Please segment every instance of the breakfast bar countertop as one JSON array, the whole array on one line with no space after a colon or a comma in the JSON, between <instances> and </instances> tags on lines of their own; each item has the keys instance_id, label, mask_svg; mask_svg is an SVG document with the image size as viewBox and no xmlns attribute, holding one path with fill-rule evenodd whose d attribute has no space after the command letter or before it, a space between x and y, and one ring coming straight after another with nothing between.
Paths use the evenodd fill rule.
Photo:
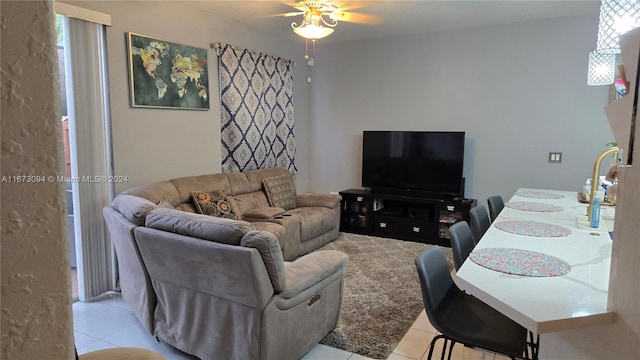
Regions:
<instances>
[{"instance_id":1,"label":"breakfast bar countertop","mask_svg":"<svg viewBox=\"0 0 640 360\"><path fill-rule=\"evenodd\" d=\"M455 281L460 288L491 306L528 329L539 334L613 322L614 315L607 307L612 242L607 225L611 223L601 220L599 228L595 229L578 225L578 219L586 220L586 204L577 202L577 192L523 188L518 190L508 202L456 274Z\"/></svg>"}]
</instances>

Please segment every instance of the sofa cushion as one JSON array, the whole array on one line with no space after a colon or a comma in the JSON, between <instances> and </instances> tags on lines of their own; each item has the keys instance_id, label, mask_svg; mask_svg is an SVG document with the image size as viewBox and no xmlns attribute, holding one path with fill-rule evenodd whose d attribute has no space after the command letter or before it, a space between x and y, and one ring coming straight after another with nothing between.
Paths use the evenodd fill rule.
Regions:
<instances>
[{"instance_id":1,"label":"sofa cushion","mask_svg":"<svg viewBox=\"0 0 640 360\"><path fill-rule=\"evenodd\" d=\"M157 204L158 206L158 207L171 209L175 209L175 207L171 204L170 203L163 200L162 200Z\"/></svg>"},{"instance_id":2,"label":"sofa cushion","mask_svg":"<svg viewBox=\"0 0 640 360\"><path fill-rule=\"evenodd\" d=\"M232 219L237 219L236 213L230 204L229 198L224 190L216 190L211 192L199 191L194 191L192 194L193 202L197 211L201 214Z\"/></svg>"},{"instance_id":3,"label":"sofa cushion","mask_svg":"<svg viewBox=\"0 0 640 360\"><path fill-rule=\"evenodd\" d=\"M271 206L265 193L263 190L253 192L234 195L233 197L235 205L234 209L239 216L243 216L245 212L249 211L256 208L266 208Z\"/></svg>"},{"instance_id":4,"label":"sofa cushion","mask_svg":"<svg viewBox=\"0 0 640 360\"><path fill-rule=\"evenodd\" d=\"M176 206L175 207L176 210L180 210L185 212L194 213L198 213L198 212L193 202L191 201L189 202L182 203Z\"/></svg>"},{"instance_id":5,"label":"sofa cushion","mask_svg":"<svg viewBox=\"0 0 640 360\"><path fill-rule=\"evenodd\" d=\"M303 207L299 208L296 208L290 211L290 213L299 216L301 220L300 231L300 238L302 242L316 237L332 229L334 226L336 220L332 209L324 207Z\"/></svg>"},{"instance_id":6,"label":"sofa cushion","mask_svg":"<svg viewBox=\"0 0 640 360\"><path fill-rule=\"evenodd\" d=\"M278 293L282 291L286 286L286 280L285 267L283 259L283 255L277 239L273 234L263 231L250 231L244 235L240 242L242 246L255 248L259 251L268 273L275 292Z\"/></svg>"},{"instance_id":7,"label":"sofa cushion","mask_svg":"<svg viewBox=\"0 0 640 360\"><path fill-rule=\"evenodd\" d=\"M263 186L268 199L272 207L278 207L287 210L295 208L295 197L289 186L289 181L285 175L272 177L263 179Z\"/></svg>"},{"instance_id":8,"label":"sofa cushion","mask_svg":"<svg viewBox=\"0 0 640 360\"><path fill-rule=\"evenodd\" d=\"M179 234L232 245L239 245L242 237L248 232L255 229L251 223L223 218L219 218L205 215L184 212L179 210L161 208L157 208L147 214L145 226L169 232L173 232Z\"/></svg>"},{"instance_id":9,"label":"sofa cushion","mask_svg":"<svg viewBox=\"0 0 640 360\"><path fill-rule=\"evenodd\" d=\"M230 193L230 188L225 174L204 174L206 175L188 176L170 180L176 189L179 199L177 203L191 202L192 198L192 193L195 191L212 191L220 189L224 190L228 193Z\"/></svg>"},{"instance_id":10,"label":"sofa cushion","mask_svg":"<svg viewBox=\"0 0 640 360\"><path fill-rule=\"evenodd\" d=\"M147 214L151 211L158 208L157 205L146 199L132 195L123 194L116 196L112 203L112 207L122 214L129 221L137 225L144 225Z\"/></svg>"},{"instance_id":11,"label":"sofa cushion","mask_svg":"<svg viewBox=\"0 0 640 360\"><path fill-rule=\"evenodd\" d=\"M162 181L162 182L147 184L125 190L119 195L131 195L143 198L148 200L155 204L163 200L172 204L176 204L181 202L176 188L171 181Z\"/></svg>"},{"instance_id":12,"label":"sofa cushion","mask_svg":"<svg viewBox=\"0 0 640 360\"><path fill-rule=\"evenodd\" d=\"M283 175L287 176L289 181L289 185L293 193L296 194L295 183L293 182L293 178L289 170L279 167L274 168L269 168L242 172L246 181L237 181L233 180L229 176L229 181L232 186L232 190L231 194L236 195L249 192L263 191L264 188L263 179Z\"/></svg>"}]
</instances>

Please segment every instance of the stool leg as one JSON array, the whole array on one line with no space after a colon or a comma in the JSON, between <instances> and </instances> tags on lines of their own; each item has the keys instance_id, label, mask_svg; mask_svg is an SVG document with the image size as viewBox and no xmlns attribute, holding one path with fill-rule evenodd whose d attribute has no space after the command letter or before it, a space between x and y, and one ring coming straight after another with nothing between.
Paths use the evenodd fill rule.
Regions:
<instances>
[{"instance_id":1,"label":"stool leg","mask_svg":"<svg viewBox=\"0 0 640 360\"><path fill-rule=\"evenodd\" d=\"M451 340L451 345L450 343L449 351L448 360L451 360L452 352L453 348L455 344L455 341L453 340Z\"/></svg>"},{"instance_id":2,"label":"stool leg","mask_svg":"<svg viewBox=\"0 0 640 360\"><path fill-rule=\"evenodd\" d=\"M431 360L435 344L439 339L443 338L445 343L444 345L443 352L441 355L441 360L444 360L444 349L446 349L446 347L448 339L443 335L437 335L439 336L435 336L432 340L429 349L428 360Z\"/></svg>"},{"instance_id":3,"label":"stool leg","mask_svg":"<svg viewBox=\"0 0 640 360\"><path fill-rule=\"evenodd\" d=\"M444 340L443 348L441 354L441 360L444 360L446 353L447 346L449 341L449 339L445 337Z\"/></svg>"},{"instance_id":4,"label":"stool leg","mask_svg":"<svg viewBox=\"0 0 640 360\"><path fill-rule=\"evenodd\" d=\"M531 354L530 360L538 360L539 352L539 347L540 337L538 333L535 337L533 332L529 331L529 337L528 348L530 348ZM530 351L527 351L527 356L529 352Z\"/></svg>"}]
</instances>

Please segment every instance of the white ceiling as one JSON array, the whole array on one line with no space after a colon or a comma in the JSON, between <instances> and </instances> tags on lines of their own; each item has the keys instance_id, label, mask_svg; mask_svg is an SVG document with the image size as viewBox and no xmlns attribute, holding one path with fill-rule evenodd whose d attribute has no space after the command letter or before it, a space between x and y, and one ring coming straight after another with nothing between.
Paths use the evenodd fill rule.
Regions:
<instances>
[{"instance_id":1,"label":"white ceiling","mask_svg":"<svg viewBox=\"0 0 640 360\"><path fill-rule=\"evenodd\" d=\"M365 1L332 0L333 4L345 7L355 12L379 16L384 20L382 24L374 26L342 22L338 24L333 34L318 41L327 42L334 42L396 36L446 30L477 27L518 22L579 15L598 14L600 5L600 0L544 0L540 1L514 0L493 1L483 0L463 1L459 0L437 1L431 0L391 1L387 0ZM250 1L202 1L185 1L185 4L249 25L260 30L295 39L300 39L291 31L291 23L302 18L277 16L287 12L296 11L291 6L295 1L275 0Z\"/></svg>"}]
</instances>

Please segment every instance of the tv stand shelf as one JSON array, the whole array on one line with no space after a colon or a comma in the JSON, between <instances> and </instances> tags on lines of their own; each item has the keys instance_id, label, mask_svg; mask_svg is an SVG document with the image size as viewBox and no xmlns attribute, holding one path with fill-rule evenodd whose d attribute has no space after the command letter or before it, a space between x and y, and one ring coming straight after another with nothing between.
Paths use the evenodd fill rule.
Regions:
<instances>
[{"instance_id":1,"label":"tv stand shelf","mask_svg":"<svg viewBox=\"0 0 640 360\"><path fill-rule=\"evenodd\" d=\"M448 227L457 222L464 220L469 222L469 210L478 204L476 199L457 199L415 197L373 192L367 189L350 189L339 193L342 197L340 231L369 235L441 245L450 247Z\"/></svg>"}]
</instances>

